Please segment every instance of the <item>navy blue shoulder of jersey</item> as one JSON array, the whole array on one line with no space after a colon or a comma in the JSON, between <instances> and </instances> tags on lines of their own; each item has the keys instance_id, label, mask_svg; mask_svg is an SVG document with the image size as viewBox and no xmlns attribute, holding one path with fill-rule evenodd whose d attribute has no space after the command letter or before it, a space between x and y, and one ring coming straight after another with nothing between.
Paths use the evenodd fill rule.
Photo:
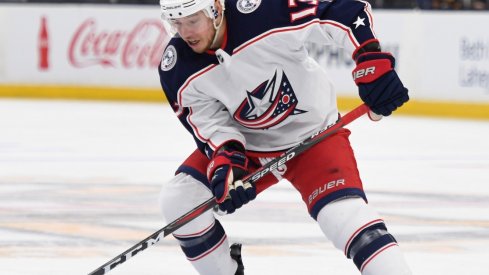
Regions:
<instances>
[{"instance_id":1,"label":"navy blue shoulder of jersey","mask_svg":"<svg viewBox=\"0 0 489 275\"><path fill-rule=\"evenodd\" d=\"M308 1L294 0L257 0L253 1L245 0L226 0L226 15L228 30L228 44L225 50L230 53L236 48L268 32L278 31L282 28L292 27L302 25L315 20L335 22L344 28L350 29L353 35L360 44L374 38L371 28L371 16L367 10L368 3L364 1L352 0L330 0L312 0ZM250 5L250 3L257 3L260 5L248 13L243 6ZM363 28L356 27L354 23L359 17L362 21Z\"/></svg>"},{"instance_id":2,"label":"navy blue shoulder of jersey","mask_svg":"<svg viewBox=\"0 0 489 275\"><path fill-rule=\"evenodd\" d=\"M299 25L307 22L315 18L318 10L325 10L332 3L328 1L313 1L305 2L297 0L256 0L252 1L246 0L226 0L226 15L228 30L228 44L231 48L231 52L235 48L270 31L286 27ZM309 9L311 11L306 16L296 18L292 15L297 14ZM253 7L254 3L258 7Z\"/></svg>"},{"instance_id":3,"label":"navy blue shoulder of jersey","mask_svg":"<svg viewBox=\"0 0 489 275\"><path fill-rule=\"evenodd\" d=\"M327 20L336 22L349 29L359 44L359 46L373 39L376 39L373 30L373 18L370 9L370 5L368 2L359 0L333 0L329 6L318 9L318 17L322 20Z\"/></svg>"},{"instance_id":4,"label":"navy blue shoulder of jersey","mask_svg":"<svg viewBox=\"0 0 489 275\"><path fill-rule=\"evenodd\" d=\"M180 121L183 125L193 136L198 148L204 153L206 145L196 138L191 127L188 122L187 118L190 112L188 108L180 107L178 101L178 91L191 75L212 64L217 64L218 62L216 58L207 54L197 54L180 38L174 37L169 42L164 51L158 70L160 78L160 83L163 90L170 105Z\"/></svg>"},{"instance_id":5,"label":"navy blue shoulder of jersey","mask_svg":"<svg viewBox=\"0 0 489 275\"><path fill-rule=\"evenodd\" d=\"M216 57L208 54L197 54L186 44L184 40L178 37L173 37L166 47L158 71L159 69L160 82L168 99L172 99L173 101L178 102L177 95L179 89L191 75L212 64L218 64ZM171 58L175 60L166 61L170 64L163 64L166 58ZM171 49L174 51L170 57L167 56Z\"/></svg>"}]
</instances>

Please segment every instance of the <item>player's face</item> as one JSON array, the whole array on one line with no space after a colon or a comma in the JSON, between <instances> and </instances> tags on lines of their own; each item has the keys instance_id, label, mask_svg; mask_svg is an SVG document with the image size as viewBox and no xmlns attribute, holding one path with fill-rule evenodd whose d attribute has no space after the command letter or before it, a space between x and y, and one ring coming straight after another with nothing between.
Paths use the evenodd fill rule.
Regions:
<instances>
[{"instance_id":1,"label":"player's face","mask_svg":"<svg viewBox=\"0 0 489 275\"><path fill-rule=\"evenodd\" d=\"M213 25L213 21L205 15L203 11L199 11L199 12L183 18L175 19L171 20L170 23L174 29L178 32L182 39L191 47L193 51L198 53L202 53L210 49L214 35L215 29Z\"/></svg>"}]
</instances>

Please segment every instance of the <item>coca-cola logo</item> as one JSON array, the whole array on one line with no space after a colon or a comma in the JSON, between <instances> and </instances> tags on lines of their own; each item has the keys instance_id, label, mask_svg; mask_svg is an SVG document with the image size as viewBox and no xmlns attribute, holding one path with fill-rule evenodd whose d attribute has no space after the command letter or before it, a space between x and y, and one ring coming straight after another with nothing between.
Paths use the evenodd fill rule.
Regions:
<instances>
[{"instance_id":1,"label":"coca-cola logo","mask_svg":"<svg viewBox=\"0 0 489 275\"><path fill-rule=\"evenodd\" d=\"M109 30L99 29L95 19L91 18L83 22L76 30L70 42L68 52L69 62L75 67L80 68L99 65L106 67L145 68L156 68L160 62L165 43L170 37L160 21L151 19L143 20L136 24L132 30Z\"/></svg>"}]
</instances>

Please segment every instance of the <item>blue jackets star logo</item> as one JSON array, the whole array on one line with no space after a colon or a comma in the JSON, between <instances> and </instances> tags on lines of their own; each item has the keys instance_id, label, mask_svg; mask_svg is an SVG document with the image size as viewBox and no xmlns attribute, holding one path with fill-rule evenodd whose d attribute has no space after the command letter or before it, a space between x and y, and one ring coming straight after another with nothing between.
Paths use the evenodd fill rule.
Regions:
<instances>
[{"instance_id":1,"label":"blue jackets star logo","mask_svg":"<svg viewBox=\"0 0 489 275\"><path fill-rule=\"evenodd\" d=\"M307 112L297 108L298 101L293 89L284 72L282 72L280 83L281 84L277 85L277 70L272 78L262 83L251 92L247 92L247 97L241 104L236 111L233 116L235 120L245 127L252 129L267 129L280 123L291 115L301 114Z\"/></svg>"},{"instance_id":2,"label":"blue jackets star logo","mask_svg":"<svg viewBox=\"0 0 489 275\"><path fill-rule=\"evenodd\" d=\"M355 29L356 29L360 26L363 25L361 26L366 26L364 22L365 18L361 18L358 16L357 15L357 19L353 24L355 25Z\"/></svg>"}]
</instances>

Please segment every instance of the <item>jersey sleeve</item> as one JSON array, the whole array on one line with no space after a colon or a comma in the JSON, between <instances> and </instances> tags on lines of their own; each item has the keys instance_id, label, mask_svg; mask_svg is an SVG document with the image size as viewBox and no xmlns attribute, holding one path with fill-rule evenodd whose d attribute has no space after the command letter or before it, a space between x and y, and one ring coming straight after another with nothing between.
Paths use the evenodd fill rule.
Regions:
<instances>
[{"instance_id":1,"label":"jersey sleeve","mask_svg":"<svg viewBox=\"0 0 489 275\"><path fill-rule=\"evenodd\" d=\"M204 144L204 153L210 158L213 156L215 151L228 141L237 141L244 145L246 144L245 139L238 129L238 127L223 104L217 100L207 95L203 92L200 92L194 88L190 88L181 92L182 96L180 97L179 104L188 108L189 112L187 117L187 121L191 128L194 136L198 141Z\"/></svg>"},{"instance_id":2,"label":"jersey sleeve","mask_svg":"<svg viewBox=\"0 0 489 275\"><path fill-rule=\"evenodd\" d=\"M160 69L160 83L169 103L182 125L192 134L198 148L202 152L210 159L216 150L222 145L227 142L233 140L237 141L245 145L245 137L238 131L234 122L223 105L216 100L202 93L197 92L192 89L181 91L180 97L174 96L178 93L174 91L165 82Z\"/></svg>"},{"instance_id":3,"label":"jersey sleeve","mask_svg":"<svg viewBox=\"0 0 489 275\"><path fill-rule=\"evenodd\" d=\"M350 52L352 56L358 49L371 42L378 41L375 33L372 13L370 4L366 1L354 0L332 1L316 1L312 0L308 1L289 0L289 4L290 20L292 24L311 24L308 32L304 32L302 38L303 41L313 42L325 44L333 44L342 48Z\"/></svg>"},{"instance_id":4,"label":"jersey sleeve","mask_svg":"<svg viewBox=\"0 0 489 275\"><path fill-rule=\"evenodd\" d=\"M167 84L163 79L161 70L159 70L161 86L170 106L180 122L185 128L189 132L193 135L193 131L187 120L190 113L189 109L183 107L178 104L175 98L172 93L172 91ZM206 144L202 142L193 136L195 141L198 148L201 152L205 153L205 148Z\"/></svg>"}]
</instances>

